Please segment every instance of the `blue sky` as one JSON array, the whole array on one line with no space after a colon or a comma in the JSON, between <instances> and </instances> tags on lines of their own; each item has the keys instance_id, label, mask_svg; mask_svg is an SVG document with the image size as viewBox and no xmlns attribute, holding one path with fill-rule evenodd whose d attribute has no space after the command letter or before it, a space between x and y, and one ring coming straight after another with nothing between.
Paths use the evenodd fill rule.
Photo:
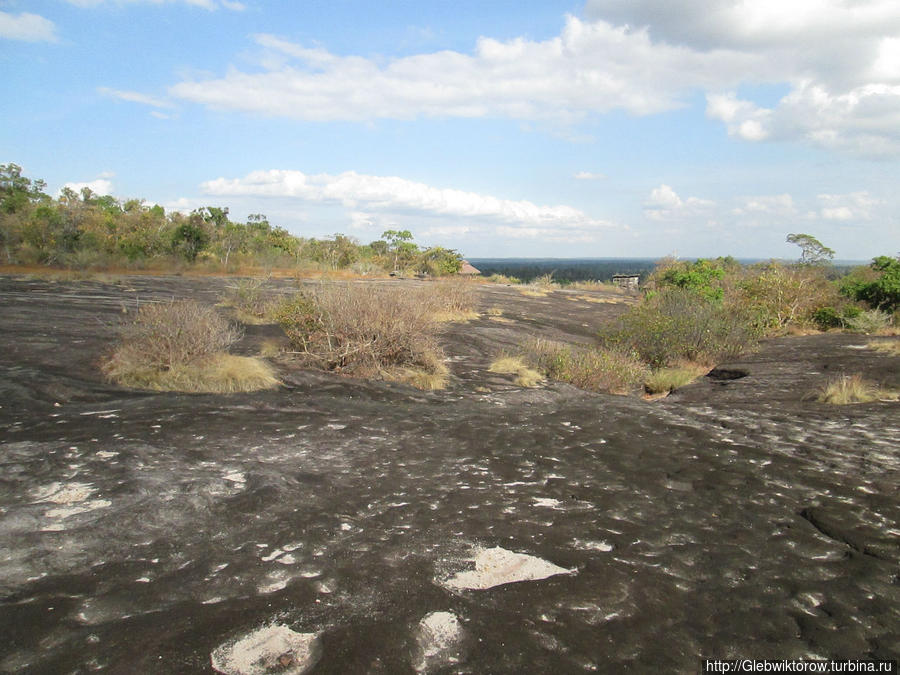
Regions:
<instances>
[{"instance_id":1,"label":"blue sky","mask_svg":"<svg viewBox=\"0 0 900 675\"><path fill-rule=\"evenodd\" d=\"M847 260L900 252L900 5L894 0L643 0L420 2L225 0L0 0L0 116L0 163L14 162L55 191L66 185L186 210L205 205L227 206L235 219L259 212L298 235L323 236L339 232L370 242L387 229L411 229L419 242L454 247L470 257L534 256L539 257L685 256L796 257L799 251L784 240L791 231L811 233Z\"/></svg>"}]
</instances>

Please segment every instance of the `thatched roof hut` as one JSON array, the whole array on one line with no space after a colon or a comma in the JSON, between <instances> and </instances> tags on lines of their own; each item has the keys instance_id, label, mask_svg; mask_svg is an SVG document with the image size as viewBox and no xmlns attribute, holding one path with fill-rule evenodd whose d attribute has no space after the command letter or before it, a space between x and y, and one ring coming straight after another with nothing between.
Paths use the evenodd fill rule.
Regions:
<instances>
[{"instance_id":1,"label":"thatched roof hut","mask_svg":"<svg viewBox=\"0 0 900 675\"><path fill-rule=\"evenodd\" d=\"M481 272L467 261L463 259L460 271L458 273L459 275L468 276L476 276L481 274Z\"/></svg>"}]
</instances>

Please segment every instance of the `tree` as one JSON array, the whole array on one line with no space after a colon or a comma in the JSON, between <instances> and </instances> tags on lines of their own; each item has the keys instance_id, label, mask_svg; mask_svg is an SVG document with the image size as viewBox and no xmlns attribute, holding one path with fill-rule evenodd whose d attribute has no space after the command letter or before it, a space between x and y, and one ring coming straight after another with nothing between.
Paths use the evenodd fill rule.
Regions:
<instances>
[{"instance_id":1,"label":"tree","mask_svg":"<svg viewBox=\"0 0 900 675\"><path fill-rule=\"evenodd\" d=\"M394 270L400 269L401 263L404 267L413 263L415 257L419 251L418 246L412 242L413 236L410 231L406 230L399 231L393 230L387 230L382 234L382 238L386 241Z\"/></svg>"},{"instance_id":2,"label":"tree","mask_svg":"<svg viewBox=\"0 0 900 675\"><path fill-rule=\"evenodd\" d=\"M792 233L787 236L786 241L790 243L798 245L801 249L801 256L798 262L802 265L821 265L830 263L835 254L834 250L825 246L814 237L808 234L798 233L796 234Z\"/></svg>"},{"instance_id":3,"label":"tree","mask_svg":"<svg viewBox=\"0 0 900 675\"><path fill-rule=\"evenodd\" d=\"M180 252L188 262L194 262L199 254L206 246L209 242L209 236L206 231L202 226L202 219L192 214L191 218L186 222L177 227L172 236L172 244L173 250Z\"/></svg>"},{"instance_id":4,"label":"tree","mask_svg":"<svg viewBox=\"0 0 900 675\"><path fill-rule=\"evenodd\" d=\"M0 210L4 213L13 213L21 211L31 203L49 199L44 192L47 184L42 180L32 180L21 175L21 166L11 163L0 166Z\"/></svg>"},{"instance_id":5,"label":"tree","mask_svg":"<svg viewBox=\"0 0 900 675\"><path fill-rule=\"evenodd\" d=\"M867 276L851 274L847 277L842 285L842 292L854 299L863 301L875 308L890 312L900 308L900 257L879 256L874 259L870 266L871 272Z\"/></svg>"}]
</instances>

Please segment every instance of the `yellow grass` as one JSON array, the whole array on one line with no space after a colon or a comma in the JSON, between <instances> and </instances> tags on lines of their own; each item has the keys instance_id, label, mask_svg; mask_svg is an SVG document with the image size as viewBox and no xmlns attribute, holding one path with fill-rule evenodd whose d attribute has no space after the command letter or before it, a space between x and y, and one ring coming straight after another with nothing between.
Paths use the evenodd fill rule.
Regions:
<instances>
[{"instance_id":1,"label":"yellow grass","mask_svg":"<svg viewBox=\"0 0 900 675\"><path fill-rule=\"evenodd\" d=\"M478 319L480 315L475 310L445 310L435 312L430 316L433 320L439 323L464 323L473 320Z\"/></svg>"},{"instance_id":2,"label":"yellow grass","mask_svg":"<svg viewBox=\"0 0 900 675\"><path fill-rule=\"evenodd\" d=\"M142 368L110 368L107 373L112 380L129 387L162 391L172 391L202 393L223 393L246 392L275 388L280 384L269 364L257 358L239 356L223 353L217 353L193 363L175 366L167 370L161 370Z\"/></svg>"},{"instance_id":3,"label":"yellow grass","mask_svg":"<svg viewBox=\"0 0 900 675\"><path fill-rule=\"evenodd\" d=\"M881 389L876 384L866 380L859 374L841 376L831 380L821 387L817 397L818 401L835 405L842 405L872 402L878 400L891 400L896 401L898 397L898 392Z\"/></svg>"},{"instance_id":4,"label":"yellow grass","mask_svg":"<svg viewBox=\"0 0 900 675\"><path fill-rule=\"evenodd\" d=\"M499 307L494 306L489 308L486 312L487 315L491 317L498 317L503 314L503 310Z\"/></svg>"},{"instance_id":5,"label":"yellow grass","mask_svg":"<svg viewBox=\"0 0 900 675\"><path fill-rule=\"evenodd\" d=\"M550 290L541 288L531 287L524 287L520 289L521 294L528 297L545 297L550 294Z\"/></svg>"},{"instance_id":6,"label":"yellow grass","mask_svg":"<svg viewBox=\"0 0 900 675\"><path fill-rule=\"evenodd\" d=\"M883 352L893 356L900 356L900 340L879 340L875 341L870 341L866 346L871 349Z\"/></svg>"},{"instance_id":7,"label":"yellow grass","mask_svg":"<svg viewBox=\"0 0 900 675\"><path fill-rule=\"evenodd\" d=\"M667 393L691 383L708 372L710 368L697 364L685 364L677 367L662 368L652 371L643 384L648 394L656 394Z\"/></svg>"},{"instance_id":8,"label":"yellow grass","mask_svg":"<svg viewBox=\"0 0 900 675\"><path fill-rule=\"evenodd\" d=\"M400 382L410 385L418 389L428 391L441 390L445 388L449 379L449 370L446 365L439 361L428 364L428 368L397 368L389 370L384 374L384 378L389 381Z\"/></svg>"},{"instance_id":9,"label":"yellow grass","mask_svg":"<svg viewBox=\"0 0 900 675\"><path fill-rule=\"evenodd\" d=\"M525 387L533 387L543 381L543 376L537 371L527 366L521 358L517 357L501 357L494 361L489 368L489 372L500 374L507 374L516 375L516 384Z\"/></svg>"}]
</instances>

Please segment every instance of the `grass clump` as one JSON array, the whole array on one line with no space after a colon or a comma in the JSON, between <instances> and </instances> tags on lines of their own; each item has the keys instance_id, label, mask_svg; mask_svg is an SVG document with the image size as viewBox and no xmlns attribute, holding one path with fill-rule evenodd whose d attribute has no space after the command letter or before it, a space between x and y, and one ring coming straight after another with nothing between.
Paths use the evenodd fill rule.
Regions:
<instances>
[{"instance_id":1,"label":"grass clump","mask_svg":"<svg viewBox=\"0 0 900 675\"><path fill-rule=\"evenodd\" d=\"M900 356L900 340L879 340L869 342L866 346L871 349L883 352L893 356Z\"/></svg>"},{"instance_id":2,"label":"grass clump","mask_svg":"<svg viewBox=\"0 0 900 675\"><path fill-rule=\"evenodd\" d=\"M584 390L617 394L627 394L639 388L649 375L649 368L631 353L616 349L569 345L547 340L538 339L527 342L523 347L525 354L525 360L548 378L568 383Z\"/></svg>"},{"instance_id":3,"label":"grass clump","mask_svg":"<svg viewBox=\"0 0 900 675\"><path fill-rule=\"evenodd\" d=\"M646 392L652 395L669 393L692 382L705 374L710 370L706 366L695 364L685 364L680 366L661 368L652 371L645 381L644 386Z\"/></svg>"},{"instance_id":4,"label":"grass clump","mask_svg":"<svg viewBox=\"0 0 900 675\"><path fill-rule=\"evenodd\" d=\"M515 382L520 386L528 388L534 387L541 382L544 378L541 373L527 365L521 357L507 356L499 358L492 363L489 368L489 372L500 374L508 374L516 376Z\"/></svg>"},{"instance_id":5,"label":"grass clump","mask_svg":"<svg viewBox=\"0 0 900 675\"><path fill-rule=\"evenodd\" d=\"M875 384L866 380L859 374L845 375L828 381L818 391L817 400L821 402L836 405L842 405L872 402L878 400L897 400L898 393L881 389Z\"/></svg>"},{"instance_id":6,"label":"grass clump","mask_svg":"<svg viewBox=\"0 0 900 675\"><path fill-rule=\"evenodd\" d=\"M229 355L224 351L241 337L241 331L217 314L214 309L191 300L143 305L138 311L134 321L123 327L118 345L102 363L102 370L107 378L124 386L165 391L223 393L241 391L252 391L277 386L278 382L269 366L258 359Z\"/></svg>"},{"instance_id":7,"label":"grass clump","mask_svg":"<svg viewBox=\"0 0 900 675\"><path fill-rule=\"evenodd\" d=\"M437 342L437 323L434 318L436 308L442 306L433 287L379 287L366 284L345 283L320 285L283 302L276 312L276 317L291 343L293 353L305 366L354 376L406 382L425 388L437 388L446 377L442 352Z\"/></svg>"}]
</instances>

